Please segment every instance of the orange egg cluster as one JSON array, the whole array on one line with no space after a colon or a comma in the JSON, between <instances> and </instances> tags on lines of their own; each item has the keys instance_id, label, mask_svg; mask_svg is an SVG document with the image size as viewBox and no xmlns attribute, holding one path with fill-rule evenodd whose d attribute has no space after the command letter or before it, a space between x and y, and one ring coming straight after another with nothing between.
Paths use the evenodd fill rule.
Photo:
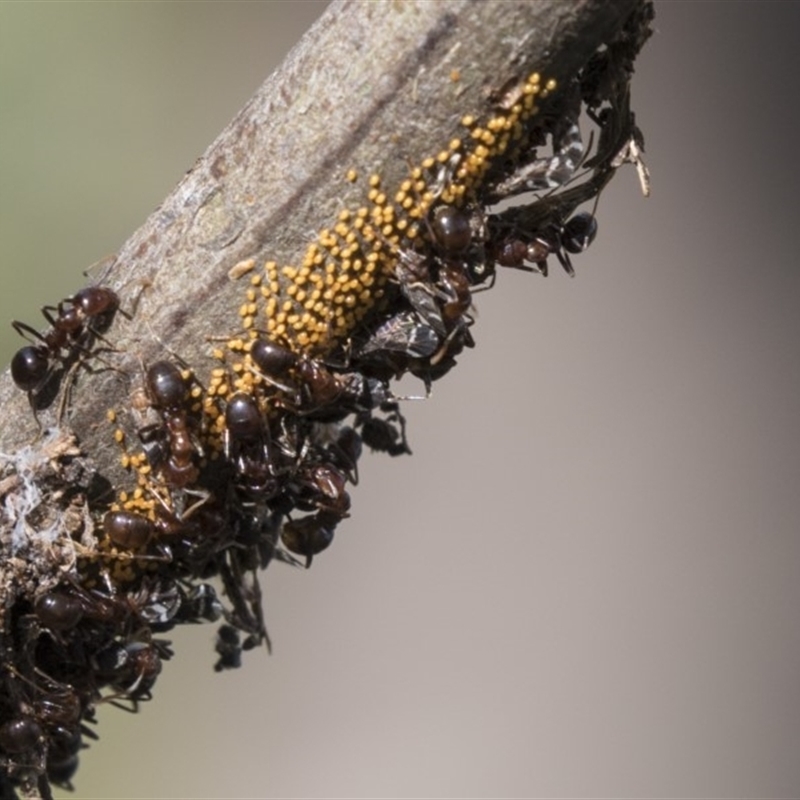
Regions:
<instances>
[{"instance_id":1,"label":"orange egg cluster","mask_svg":"<svg viewBox=\"0 0 800 800\"><path fill-rule=\"evenodd\" d=\"M346 339L384 295L384 286L394 277L400 249L420 235L420 226L434 203L460 206L471 196L495 158L524 138L526 121L537 112L536 101L546 98L555 88L555 80L544 81L534 72L517 88L516 101L481 125L474 116L462 117L463 134L451 139L446 148L409 170L408 177L395 189L384 187L380 174L369 176L366 202L357 209L343 209L332 226L323 230L307 248L301 264L280 266L271 260L264 265L263 274L253 275L240 310L241 327L248 331L263 330L272 338L288 341L295 349L324 355L333 344ZM353 169L346 176L348 182L358 180ZM242 349L237 340L230 348L236 351Z\"/></svg>"}]
</instances>

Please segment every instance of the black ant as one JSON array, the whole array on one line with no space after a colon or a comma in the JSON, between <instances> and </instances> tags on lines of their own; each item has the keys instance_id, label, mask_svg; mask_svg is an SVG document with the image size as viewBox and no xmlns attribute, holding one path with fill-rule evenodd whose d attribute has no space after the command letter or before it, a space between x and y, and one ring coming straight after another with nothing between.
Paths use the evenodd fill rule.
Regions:
<instances>
[{"instance_id":1,"label":"black ant","mask_svg":"<svg viewBox=\"0 0 800 800\"><path fill-rule=\"evenodd\" d=\"M268 382L293 395L296 406L295 413L308 419L334 421L356 411L372 409L392 398L385 381L365 377L357 371L336 372L321 361L305 355L298 355L285 346L263 339L256 339L251 346L250 355L260 373ZM292 371L299 380L299 388L294 390L287 385Z\"/></svg>"},{"instance_id":2,"label":"black ant","mask_svg":"<svg viewBox=\"0 0 800 800\"><path fill-rule=\"evenodd\" d=\"M14 320L11 326L24 338L32 337L40 343L25 346L16 352L11 363L12 378L17 386L30 394L43 386L51 372L53 359L67 360L74 351L87 351L95 337L99 337L101 332L106 329L119 306L119 299L114 291L106 287L95 286L82 289L54 306L45 306L41 311L51 327L46 333L41 333L25 323ZM67 351L67 356L62 355L62 351Z\"/></svg>"},{"instance_id":3,"label":"black ant","mask_svg":"<svg viewBox=\"0 0 800 800\"><path fill-rule=\"evenodd\" d=\"M500 266L522 269L533 269L528 264L535 264L542 276L548 276L548 257L554 255L570 277L574 277L575 273L569 255L582 253L593 242L598 230L597 222L593 213L579 212L567 220L563 225L556 222L549 223L543 230L535 232L531 239L521 232L510 234L492 242L488 252L489 257ZM490 268L475 278L482 280L495 273Z\"/></svg>"},{"instance_id":4,"label":"black ant","mask_svg":"<svg viewBox=\"0 0 800 800\"><path fill-rule=\"evenodd\" d=\"M77 768L77 753L83 745L82 734L96 739L97 735L82 722L94 720L90 699L80 695L72 686L54 680L33 666L34 672L44 680L44 684L35 682L21 673L13 666L6 664L11 680L9 687L16 696L16 708L10 711L12 717L0 725L0 762L11 779L22 777L25 773L38 775L40 787L44 773L54 782L69 786L69 781ZM25 763L21 764L16 759L23 759Z\"/></svg>"},{"instance_id":5,"label":"black ant","mask_svg":"<svg viewBox=\"0 0 800 800\"><path fill-rule=\"evenodd\" d=\"M139 436L144 446L148 460L168 487L183 489L195 482L199 474L196 458L202 454L191 429L189 414L187 407L190 394L189 386L178 367L167 361L158 361L151 365L146 372L146 391L151 405L161 415L161 422L140 428Z\"/></svg>"},{"instance_id":6,"label":"black ant","mask_svg":"<svg viewBox=\"0 0 800 800\"><path fill-rule=\"evenodd\" d=\"M306 558L306 568L310 567L314 556L327 548L332 542L334 535L334 530L341 518L336 513L322 510L314 514L284 523L281 533L281 540L284 546L291 552Z\"/></svg>"},{"instance_id":7,"label":"black ant","mask_svg":"<svg viewBox=\"0 0 800 800\"><path fill-rule=\"evenodd\" d=\"M275 497L280 492L280 485L277 479L278 471L278 448L273 444L268 427L254 397L242 392L237 392L228 400L225 411L224 450L226 458L231 462L239 478L238 483L245 493L266 500Z\"/></svg>"}]
</instances>

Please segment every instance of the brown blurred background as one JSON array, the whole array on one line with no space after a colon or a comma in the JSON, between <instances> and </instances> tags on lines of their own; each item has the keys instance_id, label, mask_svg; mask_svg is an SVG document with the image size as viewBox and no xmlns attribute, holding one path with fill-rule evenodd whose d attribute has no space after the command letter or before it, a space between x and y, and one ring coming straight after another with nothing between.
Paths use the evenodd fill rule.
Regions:
<instances>
[{"instance_id":1,"label":"brown blurred background","mask_svg":"<svg viewBox=\"0 0 800 800\"><path fill-rule=\"evenodd\" d=\"M634 82L636 116L646 135L654 196L643 201L632 169L623 172L601 198L599 239L576 263L578 277L502 274L495 290L479 296L478 346L424 403L406 404L414 458L365 457L351 521L341 525L334 544L307 573L275 566L264 578L266 608L275 654L250 653L238 673L213 674L212 626L174 632L177 654L139 715L101 708L98 741L83 755L75 797L795 797L800 796L800 401L800 272L797 268L797 91L800 3L662 3ZM82 268L116 249L155 207L323 9L325 3L4 3L0 3L0 319L43 324L38 309L82 285ZM21 342L3 321L0 336L3 363Z\"/></svg>"}]
</instances>

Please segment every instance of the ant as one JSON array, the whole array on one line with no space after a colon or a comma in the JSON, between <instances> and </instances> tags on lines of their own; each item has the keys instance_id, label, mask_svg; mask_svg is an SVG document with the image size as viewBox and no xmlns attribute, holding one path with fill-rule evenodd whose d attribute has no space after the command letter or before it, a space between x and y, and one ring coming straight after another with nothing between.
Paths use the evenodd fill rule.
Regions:
<instances>
[{"instance_id":1,"label":"ant","mask_svg":"<svg viewBox=\"0 0 800 800\"><path fill-rule=\"evenodd\" d=\"M405 420L396 403L386 405L381 409L387 412L386 418L381 418L371 415L363 415L356 421L360 424L362 440L372 451L385 452L392 456L412 453L406 438L405 425ZM393 423L397 422L397 428Z\"/></svg>"},{"instance_id":2,"label":"ant","mask_svg":"<svg viewBox=\"0 0 800 800\"><path fill-rule=\"evenodd\" d=\"M424 218L433 252L400 249L395 272L402 293L422 321L435 332L441 341L447 341L453 334L454 329L472 324L472 319L466 315L472 304L470 285L464 265L464 256L472 243L473 233L469 215L461 209L447 205L440 205Z\"/></svg>"},{"instance_id":3,"label":"ant","mask_svg":"<svg viewBox=\"0 0 800 800\"><path fill-rule=\"evenodd\" d=\"M241 656L243 648L241 643L239 631L231 625L225 623L218 629L215 649L219 657L214 667L215 672L220 672L226 669L237 669L242 666Z\"/></svg>"},{"instance_id":4,"label":"ant","mask_svg":"<svg viewBox=\"0 0 800 800\"><path fill-rule=\"evenodd\" d=\"M148 461L160 475L166 485L171 488L183 489L196 481L200 473L194 459L203 454L191 431L187 403L190 395L189 387L180 370L169 361L159 361L152 364L146 372L146 392L151 405L161 415L161 423L147 425L139 430L139 436L144 446Z\"/></svg>"},{"instance_id":5,"label":"ant","mask_svg":"<svg viewBox=\"0 0 800 800\"><path fill-rule=\"evenodd\" d=\"M5 667L11 678L9 700L13 692L16 701L14 710L9 709L11 717L0 726L0 760L10 778L22 777L24 770L41 777L45 772L49 779L66 786L77 768L78 752L83 745L82 735L96 739L97 735L82 722L95 720L88 696L82 696L70 685L54 680L34 666L33 671L47 682L43 684L35 682L7 663ZM17 757L29 762L24 765L17 763Z\"/></svg>"},{"instance_id":6,"label":"ant","mask_svg":"<svg viewBox=\"0 0 800 800\"><path fill-rule=\"evenodd\" d=\"M225 411L225 428L223 436L225 456L233 465L239 477L239 485L248 495L256 495L262 499L267 500L276 496L281 488L277 478L277 449L273 443L256 399L250 395L242 392L237 392L228 401Z\"/></svg>"},{"instance_id":7,"label":"ant","mask_svg":"<svg viewBox=\"0 0 800 800\"><path fill-rule=\"evenodd\" d=\"M162 668L162 661L171 658L173 654L168 641L152 639L141 641L141 636L133 636L123 642L115 641L96 658L98 670L104 680L116 693L102 699L125 709L131 710L115 701L125 699L131 702L134 711L138 710L138 702L152 699L151 691Z\"/></svg>"},{"instance_id":8,"label":"ant","mask_svg":"<svg viewBox=\"0 0 800 800\"><path fill-rule=\"evenodd\" d=\"M51 328L42 334L25 323L15 320L10 324L24 338L32 337L40 343L27 345L16 352L11 363L12 378L17 386L30 394L42 387L51 373L53 359L59 359L66 362L75 350L87 352L94 338L107 328L119 306L119 299L114 291L106 287L95 286L82 289L54 306L45 306L41 311ZM68 351L64 357L61 351Z\"/></svg>"},{"instance_id":9,"label":"ant","mask_svg":"<svg viewBox=\"0 0 800 800\"><path fill-rule=\"evenodd\" d=\"M335 372L318 359L296 354L288 348L266 339L256 339L251 346L250 355L261 375L270 383L288 393L294 394L298 415L310 419L335 421L353 412L375 408L391 398L386 381L366 377L356 371ZM293 390L285 383L290 377L292 370L300 381L300 387Z\"/></svg>"},{"instance_id":10,"label":"ant","mask_svg":"<svg viewBox=\"0 0 800 800\"><path fill-rule=\"evenodd\" d=\"M310 568L314 556L327 548L332 542L334 535L334 530L341 518L336 514L325 510L320 510L316 514L308 515L296 520L290 520L284 523L281 533L281 540L284 546L291 552L306 558L305 568Z\"/></svg>"},{"instance_id":11,"label":"ant","mask_svg":"<svg viewBox=\"0 0 800 800\"><path fill-rule=\"evenodd\" d=\"M500 237L498 241L492 241L488 256L498 265L512 268L533 270L528 264L532 262L545 278L548 274L548 256L555 255L569 277L574 277L575 273L569 255L583 253L595 238L599 227L593 213L579 212L571 217L563 224L551 222L543 230L535 232L532 238L520 233ZM485 280L490 276L494 279L494 270L483 265L483 270L475 279Z\"/></svg>"},{"instance_id":12,"label":"ant","mask_svg":"<svg viewBox=\"0 0 800 800\"><path fill-rule=\"evenodd\" d=\"M343 471L348 481L354 485L358 485L358 461L362 453L362 437L352 426L334 423L330 426L322 424L312 429L312 436L316 447L326 462Z\"/></svg>"},{"instance_id":13,"label":"ant","mask_svg":"<svg viewBox=\"0 0 800 800\"><path fill-rule=\"evenodd\" d=\"M179 561L193 575L203 573L208 558L199 558L200 551L213 545L215 553L226 548L232 538L217 512L196 505L182 518L165 509L153 519L136 512L121 510L107 512L103 519L103 529L110 543L126 550L141 551L153 544L160 555L140 555L135 558L170 562ZM224 532L223 543L218 545L220 531Z\"/></svg>"},{"instance_id":14,"label":"ant","mask_svg":"<svg viewBox=\"0 0 800 800\"><path fill-rule=\"evenodd\" d=\"M330 513L341 519L347 517L350 506L350 498L345 489L347 479L345 473L328 463L319 462L302 464L292 484L297 488L297 496L296 505L302 510L322 510Z\"/></svg>"}]
</instances>

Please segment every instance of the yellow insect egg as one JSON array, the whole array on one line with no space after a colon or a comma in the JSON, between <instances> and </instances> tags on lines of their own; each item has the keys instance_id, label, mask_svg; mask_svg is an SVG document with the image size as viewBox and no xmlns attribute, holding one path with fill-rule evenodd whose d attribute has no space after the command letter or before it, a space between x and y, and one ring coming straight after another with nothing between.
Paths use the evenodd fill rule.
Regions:
<instances>
[{"instance_id":1,"label":"yellow insect egg","mask_svg":"<svg viewBox=\"0 0 800 800\"><path fill-rule=\"evenodd\" d=\"M358 174L356 170L350 168L346 174L346 178L349 182L353 183L358 179Z\"/></svg>"},{"instance_id":2,"label":"yellow insect egg","mask_svg":"<svg viewBox=\"0 0 800 800\"><path fill-rule=\"evenodd\" d=\"M230 280L236 280L255 268L255 259L248 259L239 262L228 270L228 276Z\"/></svg>"}]
</instances>

